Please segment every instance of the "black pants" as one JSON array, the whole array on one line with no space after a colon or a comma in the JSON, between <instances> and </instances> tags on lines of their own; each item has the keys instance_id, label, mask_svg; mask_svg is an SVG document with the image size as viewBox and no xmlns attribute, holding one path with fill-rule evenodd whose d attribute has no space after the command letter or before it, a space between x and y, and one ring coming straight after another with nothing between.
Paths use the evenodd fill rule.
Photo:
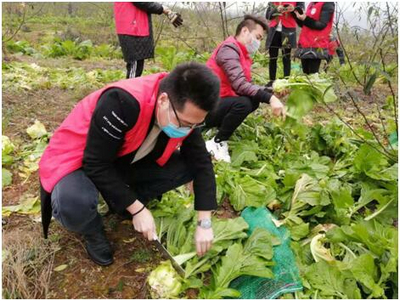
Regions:
<instances>
[{"instance_id":1,"label":"black pants","mask_svg":"<svg viewBox=\"0 0 400 301\"><path fill-rule=\"evenodd\" d=\"M282 57L284 69L284 75L285 77L290 76L291 66L291 48L287 47L283 47L282 42L282 33L277 31L274 34L269 50L270 61L269 64L269 74L270 80L274 80L276 79L277 67L277 62L279 50L281 47L282 53Z\"/></svg>"},{"instance_id":2,"label":"black pants","mask_svg":"<svg viewBox=\"0 0 400 301\"><path fill-rule=\"evenodd\" d=\"M303 72L306 74L311 74L319 72L320 65L321 63L321 59L301 59Z\"/></svg>"},{"instance_id":3,"label":"black pants","mask_svg":"<svg viewBox=\"0 0 400 301\"><path fill-rule=\"evenodd\" d=\"M127 72L126 77L127 79L131 78L140 77L142 74L144 67L144 60L139 60L137 61L130 62L126 64Z\"/></svg>"},{"instance_id":4,"label":"black pants","mask_svg":"<svg viewBox=\"0 0 400 301\"><path fill-rule=\"evenodd\" d=\"M233 97L221 98L216 109L208 114L206 120L206 128L218 127L218 132L215 138L216 141L227 141L233 133L240 125L250 113L256 110L259 106L259 102L251 98L243 96Z\"/></svg>"},{"instance_id":5,"label":"black pants","mask_svg":"<svg viewBox=\"0 0 400 301\"><path fill-rule=\"evenodd\" d=\"M71 231L83 234L92 232L102 225L102 219L97 210L97 206L99 197L99 193L96 187L93 183L86 175L81 168L69 174L60 180L54 188L51 195L52 215L66 228ZM126 184L132 187L137 192L139 201L145 204L166 192L178 187L191 181L193 176L179 152L175 152L165 166L161 167L152 160L143 159L131 165L129 169L129 175ZM111 211L113 211L112 206L106 199Z\"/></svg>"}]
</instances>

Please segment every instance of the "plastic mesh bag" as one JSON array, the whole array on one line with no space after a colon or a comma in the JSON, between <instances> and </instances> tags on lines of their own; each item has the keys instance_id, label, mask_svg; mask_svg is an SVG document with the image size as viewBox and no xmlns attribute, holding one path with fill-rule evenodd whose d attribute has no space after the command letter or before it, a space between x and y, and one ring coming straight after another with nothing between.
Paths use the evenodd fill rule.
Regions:
<instances>
[{"instance_id":1,"label":"plastic mesh bag","mask_svg":"<svg viewBox=\"0 0 400 301\"><path fill-rule=\"evenodd\" d=\"M231 282L230 287L241 292L241 299L274 299L284 294L301 290L303 289L302 283L296 263L294 255L290 247L290 233L284 226L276 227L273 221L275 218L267 208L260 208L248 207L243 211L241 215L249 225L249 235L253 232L255 228L264 228L281 240L281 244L274 247L274 253L273 260L276 264L271 268L275 276L273 279L262 278L253 276L242 276Z\"/></svg>"}]
</instances>

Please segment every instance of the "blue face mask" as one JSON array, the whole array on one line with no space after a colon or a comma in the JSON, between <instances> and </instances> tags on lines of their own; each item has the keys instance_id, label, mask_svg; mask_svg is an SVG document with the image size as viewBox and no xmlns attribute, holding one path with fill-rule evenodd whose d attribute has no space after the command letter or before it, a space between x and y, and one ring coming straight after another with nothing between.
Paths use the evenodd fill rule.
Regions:
<instances>
[{"instance_id":1,"label":"blue face mask","mask_svg":"<svg viewBox=\"0 0 400 301\"><path fill-rule=\"evenodd\" d=\"M191 129L190 127L179 127L170 121L170 111L168 108L168 124L165 126L161 127L161 130L164 131L165 134L171 138L181 138L186 136L190 133Z\"/></svg>"},{"instance_id":2,"label":"blue face mask","mask_svg":"<svg viewBox=\"0 0 400 301\"><path fill-rule=\"evenodd\" d=\"M165 133L165 134L171 138L180 138L184 137L188 135L191 129L186 127L179 127L172 123L170 121L169 124L161 128Z\"/></svg>"},{"instance_id":3,"label":"blue face mask","mask_svg":"<svg viewBox=\"0 0 400 301\"><path fill-rule=\"evenodd\" d=\"M258 39L254 38L251 34L252 39L251 43L246 45L247 50L249 54L250 55L254 55L256 53L260 46L261 43Z\"/></svg>"}]
</instances>

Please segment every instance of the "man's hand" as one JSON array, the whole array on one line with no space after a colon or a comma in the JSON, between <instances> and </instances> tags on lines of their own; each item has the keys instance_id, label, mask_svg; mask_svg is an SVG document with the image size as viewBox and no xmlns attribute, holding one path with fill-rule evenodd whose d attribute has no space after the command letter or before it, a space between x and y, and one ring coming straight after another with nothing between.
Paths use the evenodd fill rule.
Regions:
<instances>
[{"instance_id":1,"label":"man's hand","mask_svg":"<svg viewBox=\"0 0 400 301\"><path fill-rule=\"evenodd\" d=\"M304 21L306 17L306 14L305 13L301 14L296 10L294 12L297 18L298 19L302 21Z\"/></svg>"},{"instance_id":2,"label":"man's hand","mask_svg":"<svg viewBox=\"0 0 400 301\"><path fill-rule=\"evenodd\" d=\"M146 238L150 241L154 240L156 236L156 228L155 224L154 219L151 212L145 207L142 211L133 216L132 221L133 226L135 230L143 234L145 238ZM144 205L139 201L137 200L126 209L132 214L134 214L143 208Z\"/></svg>"},{"instance_id":3,"label":"man's hand","mask_svg":"<svg viewBox=\"0 0 400 301\"><path fill-rule=\"evenodd\" d=\"M198 225L196 230L195 237L195 241L197 254L198 256L202 256L206 254L209 249L211 248L214 237L214 236L212 228L208 229L204 229L199 226Z\"/></svg>"},{"instance_id":4,"label":"man's hand","mask_svg":"<svg viewBox=\"0 0 400 301\"><path fill-rule=\"evenodd\" d=\"M280 100L275 96L273 95L270 100L271 110L272 108L272 113L276 116L282 116L284 120L286 116L286 110L284 106Z\"/></svg>"}]
</instances>

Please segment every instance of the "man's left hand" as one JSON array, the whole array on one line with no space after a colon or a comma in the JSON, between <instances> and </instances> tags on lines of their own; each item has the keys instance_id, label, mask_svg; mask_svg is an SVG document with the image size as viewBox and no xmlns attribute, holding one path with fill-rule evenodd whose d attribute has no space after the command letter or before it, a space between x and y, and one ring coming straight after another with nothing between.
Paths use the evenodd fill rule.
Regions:
<instances>
[{"instance_id":1,"label":"man's left hand","mask_svg":"<svg viewBox=\"0 0 400 301\"><path fill-rule=\"evenodd\" d=\"M212 243L214 239L214 236L212 228L207 229L201 228L199 225L196 230L195 237L196 251L198 256L204 256L207 252L207 251L211 249Z\"/></svg>"}]
</instances>

